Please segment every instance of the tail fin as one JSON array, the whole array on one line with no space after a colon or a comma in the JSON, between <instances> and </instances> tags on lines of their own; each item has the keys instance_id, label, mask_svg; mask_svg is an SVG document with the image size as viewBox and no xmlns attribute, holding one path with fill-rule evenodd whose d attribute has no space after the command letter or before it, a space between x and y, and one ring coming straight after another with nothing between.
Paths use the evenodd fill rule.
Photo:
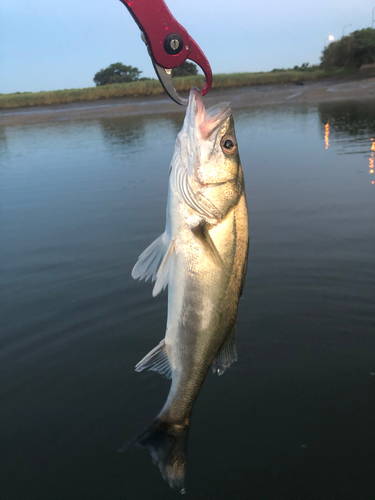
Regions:
<instances>
[{"instance_id":1,"label":"tail fin","mask_svg":"<svg viewBox=\"0 0 375 500\"><path fill-rule=\"evenodd\" d=\"M150 453L154 464L158 465L160 471L165 481L169 484L171 488L179 488L181 495L186 492L184 486L188 429L188 425L180 425L172 424L156 419L152 425L131 444L142 449L147 449Z\"/></svg>"}]
</instances>

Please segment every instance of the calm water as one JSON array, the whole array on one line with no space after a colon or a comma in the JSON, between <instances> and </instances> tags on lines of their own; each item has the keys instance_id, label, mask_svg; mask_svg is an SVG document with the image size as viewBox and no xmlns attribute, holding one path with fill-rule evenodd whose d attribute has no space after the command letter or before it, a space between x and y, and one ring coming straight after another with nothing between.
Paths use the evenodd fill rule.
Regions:
<instances>
[{"instance_id":1,"label":"calm water","mask_svg":"<svg viewBox=\"0 0 375 500\"><path fill-rule=\"evenodd\" d=\"M139 254L164 228L168 169L183 114L90 120L0 129L1 271L1 493L1 500L64 500L171 499L177 496L163 481L147 453L135 449L119 455L115 449L141 431L159 411L168 392L169 381L151 372L134 373L134 365L165 336L166 292L153 300L150 285L131 280L130 271ZM244 110L235 114L237 134L247 187L251 237L248 276L238 318L238 362L221 378L209 374L194 408L190 435L186 484L189 498L224 500L373 500L375 496L375 178L375 103L326 105L318 107Z\"/></svg>"}]
</instances>

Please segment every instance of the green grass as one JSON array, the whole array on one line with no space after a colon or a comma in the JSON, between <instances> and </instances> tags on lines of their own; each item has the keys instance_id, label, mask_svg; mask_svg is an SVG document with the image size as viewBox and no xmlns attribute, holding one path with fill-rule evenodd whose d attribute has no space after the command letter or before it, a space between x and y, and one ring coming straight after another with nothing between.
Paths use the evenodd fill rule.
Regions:
<instances>
[{"instance_id":1,"label":"green grass","mask_svg":"<svg viewBox=\"0 0 375 500\"><path fill-rule=\"evenodd\" d=\"M117 84L79 89L68 89L55 91L29 92L9 94L0 94L0 109L5 109L52 105L88 101L92 101L117 98L163 95L164 91L158 80L149 80L121 84ZM349 74L342 69L334 68L330 70L323 70L317 69L313 71L280 70L271 72L247 73L220 74L214 75L212 89L222 89L256 85L286 83L292 82L302 79L306 81L333 76ZM205 81L204 76L194 76L174 79L174 85L177 91L181 93L188 92L194 86L202 88Z\"/></svg>"}]
</instances>

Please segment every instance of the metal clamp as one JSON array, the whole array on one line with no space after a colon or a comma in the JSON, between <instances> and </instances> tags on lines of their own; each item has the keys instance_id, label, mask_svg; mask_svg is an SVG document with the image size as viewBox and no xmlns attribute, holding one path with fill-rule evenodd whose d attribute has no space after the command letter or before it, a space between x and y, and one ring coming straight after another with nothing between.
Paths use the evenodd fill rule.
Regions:
<instances>
[{"instance_id":1,"label":"metal clamp","mask_svg":"<svg viewBox=\"0 0 375 500\"><path fill-rule=\"evenodd\" d=\"M203 96L208 92L212 84L212 73L210 65L204 54L196 42L192 39L188 33L174 18L163 0L120 0L127 8L142 32L142 38L146 44L156 73L163 87L169 96L177 103L181 105L187 105L188 100L181 97L174 88L172 80L172 69L180 66L184 61L188 59L196 63L201 68L205 75L206 79L205 85L201 92Z\"/></svg>"}]
</instances>

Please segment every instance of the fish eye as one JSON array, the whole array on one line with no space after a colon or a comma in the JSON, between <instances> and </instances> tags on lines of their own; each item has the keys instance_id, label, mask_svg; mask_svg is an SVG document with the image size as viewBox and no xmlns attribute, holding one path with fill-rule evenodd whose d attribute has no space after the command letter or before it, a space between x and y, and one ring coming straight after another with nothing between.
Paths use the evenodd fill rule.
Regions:
<instances>
[{"instance_id":1,"label":"fish eye","mask_svg":"<svg viewBox=\"0 0 375 500\"><path fill-rule=\"evenodd\" d=\"M223 150L226 154L234 154L237 148L237 145L233 137L229 136L224 136L221 142L221 146Z\"/></svg>"}]
</instances>

